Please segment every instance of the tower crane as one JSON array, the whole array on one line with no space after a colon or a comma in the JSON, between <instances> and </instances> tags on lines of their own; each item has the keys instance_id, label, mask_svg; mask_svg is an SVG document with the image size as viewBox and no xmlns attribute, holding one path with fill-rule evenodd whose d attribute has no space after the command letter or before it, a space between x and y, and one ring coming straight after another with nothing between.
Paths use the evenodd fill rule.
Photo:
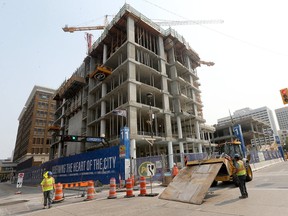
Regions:
<instances>
[{"instance_id":1,"label":"tower crane","mask_svg":"<svg viewBox=\"0 0 288 216\"><path fill-rule=\"evenodd\" d=\"M62 28L64 32L68 32L73 33L76 31L82 31L97 30L102 30L106 27L105 25L85 27L68 27L68 25L64 25L66 26Z\"/></svg>"},{"instance_id":2,"label":"tower crane","mask_svg":"<svg viewBox=\"0 0 288 216\"><path fill-rule=\"evenodd\" d=\"M163 21L153 22L161 26L171 26L182 25L186 25L199 24L197 25L206 24L220 24L224 22L223 20L187 20L183 21ZM72 33L76 31L80 31L99 30L104 30L108 23L107 16L109 15L106 15L105 18L105 25L94 26L80 27L70 27L67 25L63 28L62 28L64 32L68 32Z\"/></svg>"},{"instance_id":3,"label":"tower crane","mask_svg":"<svg viewBox=\"0 0 288 216\"><path fill-rule=\"evenodd\" d=\"M223 20L189 20L179 21L175 21L169 20L171 21L159 21L153 22L161 26L167 26L186 25L190 25L195 24L199 25L204 24L220 24L224 22ZM95 26L79 27L68 27L68 25L67 25L63 28L62 28L64 32L68 32L73 33L76 31L84 31L97 30L101 30L105 29L108 24L108 15L105 15L105 18L104 25ZM213 66L215 63L213 62L209 62L200 60L198 63L199 63L199 65ZM88 50L92 43L92 39L91 35L87 34L86 38L88 43Z\"/></svg>"}]
</instances>

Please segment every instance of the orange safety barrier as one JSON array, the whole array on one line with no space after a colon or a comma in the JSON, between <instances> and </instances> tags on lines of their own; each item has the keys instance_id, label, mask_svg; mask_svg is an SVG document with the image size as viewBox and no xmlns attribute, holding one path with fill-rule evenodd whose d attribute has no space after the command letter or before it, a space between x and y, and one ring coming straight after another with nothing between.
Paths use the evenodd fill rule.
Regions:
<instances>
[{"instance_id":1,"label":"orange safety barrier","mask_svg":"<svg viewBox=\"0 0 288 216\"><path fill-rule=\"evenodd\" d=\"M88 186L88 182L80 182L80 187L87 187Z\"/></svg>"},{"instance_id":2,"label":"orange safety barrier","mask_svg":"<svg viewBox=\"0 0 288 216\"><path fill-rule=\"evenodd\" d=\"M143 176L141 176L140 179L140 194L137 196L146 196L147 192L146 194L146 178Z\"/></svg>"},{"instance_id":3,"label":"orange safety barrier","mask_svg":"<svg viewBox=\"0 0 288 216\"><path fill-rule=\"evenodd\" d=\"M54 195L53 203L63 201L64 199L63 191L62 189L62 185L63 184L59 183L57 185L56 183L55 197Z\"/></svg>"},{"instance_id":4,"label":"orange safety barrier","mask_svg":"<svg viewBox=\"0 0 288 216\"><path fill-rule=\"evenodd\" d=\"M108 199L112 199L117 198L116 191L116 180L113 176L110 180L110 187Z\"/></svg>"},{"instance_id":5,"label":"orange safety barrier","mask_svg":"<svg viewBox=\"0 0 288 216\"><path fill-rule=\"evenodd\" d=\"M135 197L134 193L133 195L133 190L132 181L129 177L126 181L126 195L123 197L128 198Z\"/></svg>"},{"instance_id":6,"label":"orange safety barrier","mask_svg":"<svg viewBox=\"0 0 288 216\"><path fill-rule=\"evenodd\" d=\"M88 186L88 182L75 182L71 183L64 183L63 185L63 189L77 187L87 187Z\"/></svg>"},{"instance_id":7,"label":"orange safety barrier","mask_svg":"<svg viewBox=\"0 0 288 216\"><path fill-rule=\"evenodd\" d=\"M88 183L87 192L87 196L85 200L83 201L93 200L95 197L95 192L94 183L93 181L89 181Z\"/></svg>"}]
</instances>

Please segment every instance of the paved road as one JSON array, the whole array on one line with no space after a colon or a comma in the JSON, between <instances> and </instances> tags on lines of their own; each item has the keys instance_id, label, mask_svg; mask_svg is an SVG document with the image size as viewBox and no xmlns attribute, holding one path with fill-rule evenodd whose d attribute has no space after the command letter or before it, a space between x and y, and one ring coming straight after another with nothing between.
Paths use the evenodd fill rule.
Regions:
<instances>
[{"instance_id":1,"label":"paved road","mask_svg":"<svg viewBox=\"0 0 288 216\"><path fill-rule=\"evenodd\" d=\"M249 194L249 198L240 200L238 197L240 194L239 189L234 187L233 184L220 184L216 187L209 190L202 205L196 205L178 202L159 199L157 197L138 197L139 191L134 191L135 197L131 198L124 198L125 192L117 192L117 199L106 199L110 191L104 190L96 194L96 199L91 201L83 201L85 198L78 196L71 196L79 193L74 191L66 192L67 198L61 203L56 204L50 209L41 210L42 206L41 202L42 198L40 188L23 187L21 196L13 194L15 187L11 193L11 185L4 183L0 183L0 215L38 215L45 216L58 215L69 216L73 215L86 216L94 215L109 216L115 215L120 216L149 216L153 215L162 216L188 215L207 216L222 216L229 215L234 216L236 215L255 216L259 215L264 216L284 216L288 215L288 205L286 192L288 192L288 162L282 162L254 172L254 177L253 181L247 184ZM165 187L157 186L153 186L153 193L161 193ZM150 188L147 188L147 192L150 193ZM2 188L6 192L2 193Z\"/></svg>"}]
</instances>

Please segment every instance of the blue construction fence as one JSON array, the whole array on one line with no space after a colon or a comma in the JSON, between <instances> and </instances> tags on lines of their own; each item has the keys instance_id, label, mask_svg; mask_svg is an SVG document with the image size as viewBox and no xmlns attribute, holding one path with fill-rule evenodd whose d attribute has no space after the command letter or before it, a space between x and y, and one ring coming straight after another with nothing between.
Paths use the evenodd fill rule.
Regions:
<instances>
[{"instance_id":1,"label":"blue construction fence","mask_svg":"<svg viewBox=\"0 0 288 216\"><path fill-rule=\"evenodd\" d=\"M20 171L17 173L24 173L23 184L30 185L39 185L43 178L43 174L47 171L52 171L56 183L72 183L72 182L97 181L101 182L103 184L109 184L109 182L112 177L116 179L124 178L125 172L125 159L120 157L119 152L119 146L115 146L110 148L97 150L67 157L59 158L44 163L39 166L26 169Z\"/></svg>"},{"instance_id":2,"label":"blue construction fence","mask_svg":"<svg viewBox=\"0 0 288 216\"><path fill-rule=\"evenodd\" d=\"M170 176L172 171L171 169L172 165L169 165L169 155L161 155L159 156L155 156L139 158L133 159L133 163L135 164L135 169L133 173L135 178L139 178L144 175L149 181L151 177L147 176L146 171L147 173L147 164L153 164L155 168L154 174L151 179L153 182L157 181L162 183L165 176ZM249 152L250 164L254 164L259 163L265 161L283 158L280 151L278 150L276 151L253 151ZM184 167L184 156L187 156L188 161L209 159L208 152L203 153L193 153L175 154L171 155L173 158L173 162L177 164L178 168ZM216 157L216 155L213 155L209 157Z\"/></svg>"},{"instance_id":3,"label":"blue construction fence","mask_svg":"<svg viewBox=\"0 0 288 216\"><path fill-rule=\"evenodd\" d=\"M184 165L183 157L187 155L188 161L208 159L210 157L206 152L202 153L191 153L167 155L162 155L139 158L129 160L121 157L121 153L119 150L119 146L115 146L107 149L102 149L95 151L88 152L73 156L60 158L44 163L40 166L34 167L19 171L25 173L23 183L27 185L39 185L43 177L43 173L50 169L57 183L66 183L87 181L91 180L100 182L102 184L109 184L109 182L112 177L116 179L116 183L119 184L121 180L125 180L132 174L137 181L141 176L145 176L147 180L154 181L163 182L165 176L171 175L171 164L169 164L169 160L173 156L173 161L181 169ZM274 160L272 159L282 158L280 151L263 151L259 152L253 151L249 153L250 160L250 164L256 164L263 161Z\"/></svg>"}]
</instances>

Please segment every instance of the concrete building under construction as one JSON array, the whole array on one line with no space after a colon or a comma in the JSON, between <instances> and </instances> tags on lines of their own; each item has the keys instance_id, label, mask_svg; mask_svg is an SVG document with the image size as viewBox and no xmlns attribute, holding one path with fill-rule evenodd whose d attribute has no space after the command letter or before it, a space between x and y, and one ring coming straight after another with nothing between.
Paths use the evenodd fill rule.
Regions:
<instances>
[{"instance_id":1,"label":"concrete building under construction","mask_svg":"<svg viewBox=\"0 0 288 216\"><path fill-rule=\"evenodd\" d=\"M103 145L114 146L119 144L120 128L127 126L130 130L130 141L131 157L135 158L152 155L197 152L203 152L208 147L210 134L214 132L214 127L206 125L202 110L203 106L201 98L200 84L197 69L201 64L212 65L201 61L200 57L178 33L169 27L166 31L126 3L111 22L105 28L102 34L94 44L90 47L89 54L78 69L73 73L71 77L60 86L53 98L57 101L56 120L51 128L55 130L55 141L52 145L51 152L51 159L75 154L103 147ZM79 139L79 137L105 137L106 143L88 143ZM63 141L59 135L78 135L76 142ZM115 115L115 110L119 111L120 115Z\"/></svg>"}]
</instances>

